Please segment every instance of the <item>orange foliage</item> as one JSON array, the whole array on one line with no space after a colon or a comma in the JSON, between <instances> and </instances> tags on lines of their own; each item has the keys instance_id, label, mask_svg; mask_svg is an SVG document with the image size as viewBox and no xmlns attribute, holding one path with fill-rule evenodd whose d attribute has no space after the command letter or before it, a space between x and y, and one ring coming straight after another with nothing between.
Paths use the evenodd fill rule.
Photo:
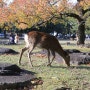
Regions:
<instances>
[{"instance_id":1,"label":"orange foliage","mask_svg":"<svg viewBox=\"0 0 90 90\"><path fill-rule=\"evenodd\" d=\"M80 0L79 2L80 3L78 4L84 8L86 8L90 7L90 0Z\"/></svg>"},{"instance_id":2,"label":"orange foliage","mask_svg":"<svg viewBox=\"0 0 90 90\"><path fill-rule=\"evenodd\" d=\"M71 9L72 5L73 4L66 2L69 0L56 0L57 1L57 3L53 5L51 4L55 3L52 1L56 1L54 0L14 0L14 1L8 8L6 5L2 5L2 7L0 7L0 22L14 21L17 20L20 22L32 23L32 24L39 21L40 20L47 20L52 16L56 15L60 15L60 11L61 12L65 10L68 11L66 10L70 7ZM80 0L79 5L85 7L83 8L88 8L86 7L90 6L90 0ZM0 3L3 3L2 0L0 0Z\"/></svg>"},{"instance_id":3,"label":"orange foliage","mask_svg":"<svg viewBox=\"0 0 90 90\"><path fill-rule=\"evenodd\" d=\"M0 23L4 23L4 22L8 21L9 10L6 8L6 4L1 0L0 1Z\"/></svg>"},{"instance_id":4,"label":"orange foliage","mask_svg":"<svg viewBox=\"0 0 90 90\"><path fill-rule=\"evenodd\" d=\"M58 6L59 7L54 6L50 6L49 2L53 1L51 0L15 0L11 6L11 8L12 8L14 12L16 12L16 15L18 15L17 13L19 13L19 15L22 13L25 15L25 19L38 18L39 21L39 19L46 20L51 17L51 16L55 14L59 14L64 8L63 9L64 5Z\"/></svg>"}]
</instances>

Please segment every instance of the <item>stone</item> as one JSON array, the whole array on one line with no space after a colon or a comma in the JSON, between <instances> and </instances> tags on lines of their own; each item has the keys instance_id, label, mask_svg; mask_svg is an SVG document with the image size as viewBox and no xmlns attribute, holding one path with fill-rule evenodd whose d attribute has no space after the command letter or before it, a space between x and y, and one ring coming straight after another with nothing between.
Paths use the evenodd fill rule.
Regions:
<instances>
[{"instance_id":1,"label":"stone","mask_svg":"<svg viewBox=\"0 0 90 90\"><path fill-rule=\"evenodd\" d=\"M32 85L31 81L35 79L36 77L34 74L36 73L26 70L22 69L16 65L15 64L5 63L0 63L0 90L12 89L10 90L15 89L17 90L19 88L23 88L28 86L32 86Z\"/></svg>"},{"instance_id":2,"label":"stone","mask_svg":"<svg viewBox=\"0 0 90 90\"><path fill-rule=\"evenodd\" d=\"M18 54L20 53L12 49L8 48L0 48L0 54Z\"/></svg>"},{"instance_id":3,"label":"stone","mask_svg":"<svg viewBox=\"0 0 90 90\"><path fill-rule=\"evenodd\" d=\"M4 75L2 76L6 75L4 76L9 75L15 75L19 74L22 70L16 65L14 64L4 63L0 63L0 75Z\"/></svg>"},{"instance_id":4,"label":"stone","mask_svg":"<svg viewBox=\"0 0 90 90\"><path fill-rule=\"evenodd\" d=\"M85 64L90 64L90 56L88 55L81 55L79 58L78 65Z\"/></svg>"},{"instance_id":5,"label":"stone","mask_svg":"<svg viewBox=\"0 0 90 90\"><path fill-rule=\"evenodd\" d=\"M71 53L80 53L82 52L76 49L64 49L66 52Z\"/></svg>"},{"instance_id":6,"label":"stone","mask_svg":"<svg viewBox=\"0 0 90 90\"><path fill-rule=\"evenodd\" d=\"M73 53L71 54L70 55L70 60L72 64L78 64L76 65L86 64L90 64L90 55L88 55L85 53Z\"/></svg>"}]
</instances>

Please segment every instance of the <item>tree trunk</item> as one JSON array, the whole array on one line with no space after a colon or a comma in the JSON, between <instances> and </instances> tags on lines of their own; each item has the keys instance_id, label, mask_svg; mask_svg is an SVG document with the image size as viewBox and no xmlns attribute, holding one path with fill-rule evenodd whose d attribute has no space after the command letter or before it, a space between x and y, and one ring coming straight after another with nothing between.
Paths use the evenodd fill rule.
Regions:
<instances>
[{"instance_id":1,"label":"tree trunk","mask_svg":"<svg viewBox=\"0 0 90 90\"><path fill-rule=\"evenodd\" d=\"M85 22L80 22L79 24L77 36L78 37L77 44L80 45L84 45L85 43Z\"/></svg>"}]
</instances>

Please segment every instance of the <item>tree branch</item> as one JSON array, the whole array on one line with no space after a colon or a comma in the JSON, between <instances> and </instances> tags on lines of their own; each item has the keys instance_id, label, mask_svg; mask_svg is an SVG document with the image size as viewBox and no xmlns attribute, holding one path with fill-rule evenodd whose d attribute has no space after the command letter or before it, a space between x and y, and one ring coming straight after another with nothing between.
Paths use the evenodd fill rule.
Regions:
<instances>
[{"instance_id":1,"label":"tree branch","mask_svg":"<svg viewBox=\"0 0 90 90\"><path fill-rule=\"evenodd\" d=\"M15 22L19 24L20 25L22 23L28 25L26 22L21 22L17 20Z\"/></svg>"},{"instance_id":2,"label":"tree branch","mask_svg":"<svg viewBox=\"0 0 90 90\"><path fill-rule=\"evenodd\" d=\"M89 10L90 12L90 6L88 9L84 10L84 14L88 12Z\"/></svg>"},{"instance_id":3,"label":"tree branch","mask_svg":"<svg viewBox=\"0 0 90 90\"><path fill-rule=\"evenodd\" d=\"M49 19L44 21L40 21L34 24L31 28L31 29L37 27L35 26L39 26L47 22L47 21L51 21L54 17L54 14L53 16L49 18Z\"/></svg>"},{"instance_id":4,"label":"tree branch","mask_svg":"<svg viewBox=\"0 0 90 90\"><path fill-rule=\"evenodd\" d=\"M75 18L80 22L84 20L78 15L74 13L64 13L62 14L62 13L60 15L66 15L66 16Z\"/></svg>"}]
</instances>

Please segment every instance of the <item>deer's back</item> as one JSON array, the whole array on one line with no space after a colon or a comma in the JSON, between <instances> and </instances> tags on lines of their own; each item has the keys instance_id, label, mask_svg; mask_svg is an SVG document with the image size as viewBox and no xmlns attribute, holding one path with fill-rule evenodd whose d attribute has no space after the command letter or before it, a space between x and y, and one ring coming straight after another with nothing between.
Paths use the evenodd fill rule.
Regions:
<instances>
[{"instance_id":1,"label":"deer's back","mask_svg":"<svg viewBox=\"0 0 90 90\"><path fill-rule=\"evenodd\" d=\"M32 43L37 46L43 48L50 49L48 48L52 49L50 48L54 49L59 47L60 46L58 40L57 41L56 37L46 33L37 31L32 31L28 33L26 39L27 37L26 42L27 44L30 45ZM27 42L28 42L29 43L27 43Z\"/></svg>"}]
</instances>

